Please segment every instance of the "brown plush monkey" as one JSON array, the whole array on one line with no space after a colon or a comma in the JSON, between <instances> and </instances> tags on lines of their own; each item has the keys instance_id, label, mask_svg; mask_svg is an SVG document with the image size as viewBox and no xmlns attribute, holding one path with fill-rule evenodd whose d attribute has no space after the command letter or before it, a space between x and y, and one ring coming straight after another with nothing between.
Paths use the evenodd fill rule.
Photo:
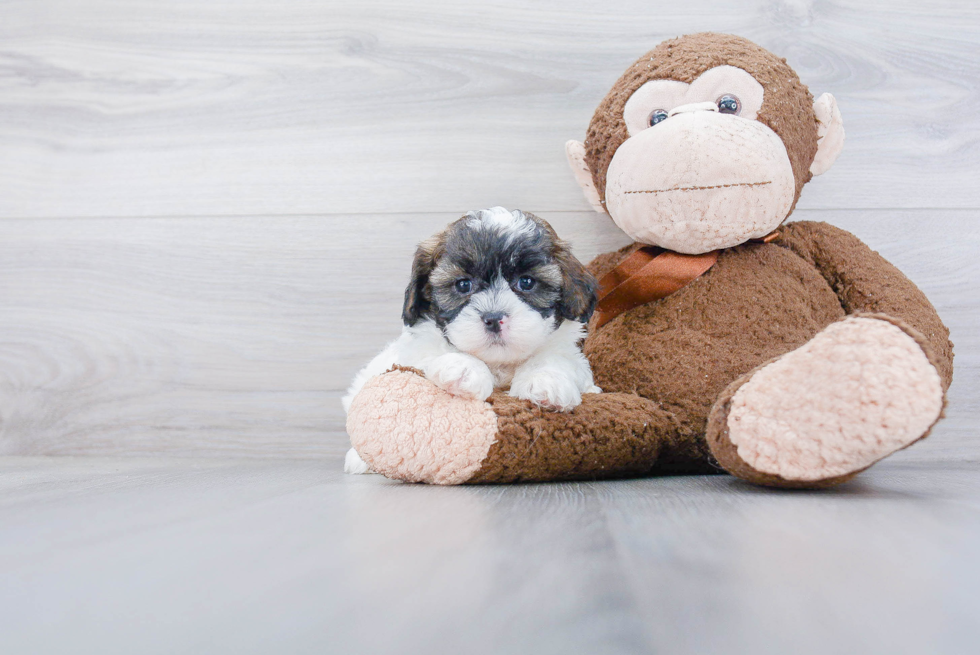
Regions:
<instances>
[{"instance_id":1,"label":"brown plush monkey","mask_svg":"<svg viewBox=\"0 0 980 655\"><path fill-rule=\"evenodd\" d=\"M445 484L555 480L725 471L759 484L786 487L823 487L845 481L882 458L924 437L941 415L952 374L952 348L946 328L925 296L899 271L849 233L824 223L798 222L783 225L807 180L829 169L844 142L841 117L829 93L815 100L785 61L741 37L701 33L663 42L627 70L596 110L585 143L569 142L566 153L588 200L637 242L595 259L589 267L603 284L603 296L584 347L602 394L588 394L571 413L553 413L499 393L485 403L450 396L410 370L395 370L370 381L352 403L347 427L357 452L376 470L397 479Z\"/></svg>"}]
</instances>

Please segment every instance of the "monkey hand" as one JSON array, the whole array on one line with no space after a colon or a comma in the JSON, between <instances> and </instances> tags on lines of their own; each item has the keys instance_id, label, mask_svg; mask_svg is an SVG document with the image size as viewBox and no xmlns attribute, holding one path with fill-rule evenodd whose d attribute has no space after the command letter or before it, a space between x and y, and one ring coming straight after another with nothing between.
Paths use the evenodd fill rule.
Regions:
<instances>
[{"instance_id":1,"label":"monkey hand","mask_svg":"<svg viewBox=\"0 0 980 655\"><path fill-rule=\"evenodd\" d=\"M479 400L486 400L494 390L494 379L489 367L482 361L470 355L462 353L450 353L439 356L430 362L424 369L425 376L439 387L452 394L461 397Z\"/></svg>"}]
</instances>

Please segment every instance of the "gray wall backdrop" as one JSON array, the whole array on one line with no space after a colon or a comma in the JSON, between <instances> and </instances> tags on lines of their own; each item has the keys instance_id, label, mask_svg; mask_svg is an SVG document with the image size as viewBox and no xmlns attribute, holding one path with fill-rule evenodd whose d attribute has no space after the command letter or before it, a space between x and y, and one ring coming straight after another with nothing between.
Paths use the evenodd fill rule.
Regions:
<instances>
[{"instance_id":1,"label":"gray wall backdrop","mask_svg":"<svg viewBox=\"0 0 980 655\"><path fill-rule=\"evenodd\" d=\"M352 373L398 331L400 302L414 244L466 210L499 204L542 214L587 258L622 242L604 219L589 210L564 162L563 143L582 137L595 106L628 63L667 36L706 30L737 32L785 56L814 93L835 93L845 121L847 144L834 169L807 186L795 217L829 221L856 233L923 286L953 331L957 368L947 420L927 442L897 457L935 459L978 456L972 419L978 415L980 268L980 3L969 1L806 2L801 1L596 2L351 2L26 0L0 4L0 454L150 454L329 458L347 447L339 398Z\"/></svg>"}]
</instances>

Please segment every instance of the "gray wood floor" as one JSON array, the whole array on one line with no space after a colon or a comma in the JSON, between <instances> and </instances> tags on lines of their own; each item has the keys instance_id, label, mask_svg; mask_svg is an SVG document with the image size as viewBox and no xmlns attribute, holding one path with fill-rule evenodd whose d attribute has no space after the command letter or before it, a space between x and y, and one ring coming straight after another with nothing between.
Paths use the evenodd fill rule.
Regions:
<instances>
[{"instance_id":1,"label":"gray wood floor","mask_svg":"<svg viewBox=\"0 0 980 655\"><path fill-rule=\"evenodd\" d=\"M774 492L751 487L725 475L568 484L451 488L403 485L376 476L344 477L336 460L65 458L0 457L0 601L3 653L622 653L975 653L980 539L980 465L971 461L931 465L885 462L859 479L828 492Z\"/></svg>"},{"instance_id":2,"label":"gray wood floor","mask_svg":"<svg viewBox=\"0 0 980 655\"><path fill-rule=\"evenodd\" d=\"M775 652L977 652L980 525L980 330L980 5L972 0L615 2L285 1L9 0L0 4L0 653L250 652ZM835 168L806 187L795 218L828 221L852 231L895 263L926 291L953 332L957 366L946 419L928 439L832 492L774 494L721 476L491 488L439 489L341 475L339 459L348 445L338 398L354 371L398 331L400 298L414 244L466 210L499 204L533 211L550 220L583 259L625 243L608 220L589 211L563 161L564 140L582 137L597 101L630 62L665 37L704 30L740 33L785 56L815 93L834 92L844 117L848 142Z\"/></svg>"}]
</instances>

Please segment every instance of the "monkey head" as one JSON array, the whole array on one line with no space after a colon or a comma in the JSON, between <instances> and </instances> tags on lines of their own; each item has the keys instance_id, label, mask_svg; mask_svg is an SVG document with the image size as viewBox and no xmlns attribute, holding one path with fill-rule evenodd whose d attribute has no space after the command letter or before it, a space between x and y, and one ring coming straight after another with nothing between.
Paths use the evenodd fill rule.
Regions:
<instances>
[{"instance_id":1,"label":"monkey head","mask_svg":"<svg viewBox=\"0 0 980 655\"><path fill-rule=\"evenodd\" d=\"M815 100L786 61L743 38L704 32L663 42L632 65L611 89L594 114L584 144L570 140L565 147L573 173L595 211L608 213L619 228L635 240L689 255L733 246L769 234L790 215L805 182L829 169L843 146L844 133L840 114L832 95L824 94Z\"/></svg>"}]
</instances>

